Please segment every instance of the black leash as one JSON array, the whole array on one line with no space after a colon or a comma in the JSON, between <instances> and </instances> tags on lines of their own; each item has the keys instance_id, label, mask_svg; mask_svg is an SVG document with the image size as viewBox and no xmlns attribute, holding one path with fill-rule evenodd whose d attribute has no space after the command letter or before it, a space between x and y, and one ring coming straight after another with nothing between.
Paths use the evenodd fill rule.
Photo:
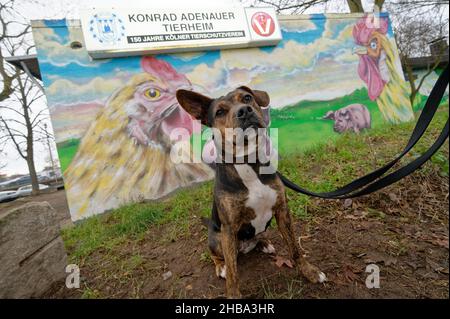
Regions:
<instances>
[{"instance_id":1,"label":"black leash","mask_svg":"<svg viewBox=\"0 0 450 319\"><path fill-rule=\"evenodd\" d=\"M336 199L354 198L355 197L365 195L378 190L396 182L406 176L410 174L426 162L442 145L449 136L449 124L448 120L440 135L430 148L423 154L407 165L383 177L382 176L413 148L423 135L431 122L437 110L446 90L449 80L449 67L447 66L434 86L427 100L409 140L403 151L393 160L382 167L364 176L359 178L344 186L330 192L317 193L304 189L288 179L279 172L278 174L283 183L289 188L297 192L307 195L321 198Z\"/></svg>"}]
</instances>

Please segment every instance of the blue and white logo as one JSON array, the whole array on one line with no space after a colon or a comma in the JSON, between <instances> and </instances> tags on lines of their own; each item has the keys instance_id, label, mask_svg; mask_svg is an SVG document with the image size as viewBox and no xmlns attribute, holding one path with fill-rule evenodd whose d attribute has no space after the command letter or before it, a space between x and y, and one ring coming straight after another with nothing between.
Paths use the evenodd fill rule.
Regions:
<instances>
[{"instance_id":1,"label":"blue and white logo","mask_svg":"<svg viewBox=\"0 0 450 319\"><path fill-rule=\"evenodd\" d=\"M97 13L90 19L89 24L89 31L93 38L101 43L108 44L114 44L121 41L122 38L125 37L125 29L123 21L116 14L112 13Z\"/></svg>"}]
</instances>

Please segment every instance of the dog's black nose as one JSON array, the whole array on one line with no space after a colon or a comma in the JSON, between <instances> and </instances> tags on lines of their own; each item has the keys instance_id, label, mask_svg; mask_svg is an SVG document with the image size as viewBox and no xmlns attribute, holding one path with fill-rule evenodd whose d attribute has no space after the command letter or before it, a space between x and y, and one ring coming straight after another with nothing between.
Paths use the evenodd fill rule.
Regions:
<instances>
[{"instance_id":1,"label":"dog's black nose","mask_svg":"<svg viewBox=\"0 0 450 319\"><path fill-rule=\"evenodd\" d=\"M244 106L239 109L236 114L237 118L243 118L247 117L247 115L253 112L252 108L249 106Z\"/></svg>"}]
</instances>

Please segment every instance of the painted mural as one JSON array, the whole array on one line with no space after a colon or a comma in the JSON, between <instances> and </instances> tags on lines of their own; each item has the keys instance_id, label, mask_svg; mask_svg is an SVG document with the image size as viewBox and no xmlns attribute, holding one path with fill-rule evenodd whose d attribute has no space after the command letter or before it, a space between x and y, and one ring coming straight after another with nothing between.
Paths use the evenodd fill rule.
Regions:
<instances>
[{"instance_id":1,"label":"painted mural","mask_svg":"<svg viewBox=\"0 0 450 319\"><path fill-rule=\"evenodd\" d=\"M270 96L271 127L279 129L278 151L282 157L309 149L319 143L332 140L344 132L356 134L381 125L388 125L415 119L413 110L409 105L407 84L404 79L388 16L383 14L378 22L361 15L309 15L281 18L283 41L275 47L270 47L92 60L83 47L71 45L75 42L84 43L79 21L37 21L33 23L33 31L58 147L59 158L63 169L68 201L73 221L131 202L161 198L177 189L213 178L213 170L205 163L175 164L169 160L169 151L173 142L169 135L172 128L184 127L192 134L201 133L193 125L190 117L177 103L175 93L178 88L191 89L214 98L242 85L268 92Z\"/></svg>"}]
</instances>

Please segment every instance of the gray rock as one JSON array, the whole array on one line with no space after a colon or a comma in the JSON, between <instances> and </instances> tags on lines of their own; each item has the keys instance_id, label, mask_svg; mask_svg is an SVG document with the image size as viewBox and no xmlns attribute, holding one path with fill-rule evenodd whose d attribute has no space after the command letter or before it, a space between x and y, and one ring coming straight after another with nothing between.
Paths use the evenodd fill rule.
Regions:
<instances>
[{"instance_id":1,"label":"gray rock","mask_svg":"<svg viewBox=\"0 0 450 319\"><path fill-rule=\"evenodd\" d=\"M67 263L67 257L61 237L58 217L56 211L46 202L31 202L6 212L0 213L0 298L22 298L37 297L46 291L55 282L65 278L65 267Z\"/></svg>"}]
</instances>

